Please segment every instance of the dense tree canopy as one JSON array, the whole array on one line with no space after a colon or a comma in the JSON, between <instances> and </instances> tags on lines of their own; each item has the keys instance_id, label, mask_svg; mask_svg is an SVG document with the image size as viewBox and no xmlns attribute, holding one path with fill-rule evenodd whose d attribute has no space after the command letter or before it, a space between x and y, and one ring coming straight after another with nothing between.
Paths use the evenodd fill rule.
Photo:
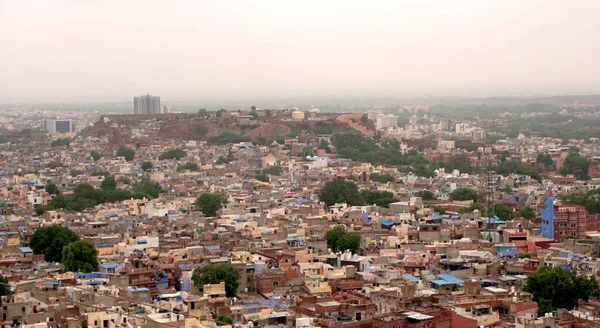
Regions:
<instances>
[{"instance_id":1,"label":"dense tree canopy","mask_svg":"<svg viewBox=\"0 0 600 328\"><path fill-rule=\"evenodd\" d=\"M594 276L589 277L573 272L566 271L559 267L555 268L548 266L542 266L537 272L529 276L523 290L533 294L533 300L538 302L540 313L550 312L560 308L565 308L571 311L577 304L579 299L588 300L590 295L598 288L598 284Z\"/></svg>"},{"instance_id":2,"label":"dense tree canopy","mask_svg":"<svg viewBox=\"0 0 600 328\"><path fill-rule=\"evenodd\" d=\"M529 206L527 206L523 208L520 213L523 218L529 220L534 219L536 216L535 210L531 207Z\"/></svg>"},{"instance_id":3,"label":"dense tree canopy","mask_svg":"<svg viewBox=\"0 0 600 328\"><path fill-rule=\"evenodd\" d=\"M50 227L43 227L36 230L33 235L30 244L31 248L35 254L44 254L44 259L48 262L61 262L62 256L63 248L69 244L80 239L74 232L67 228L55 225Z\"/></svg>"},{"instance_id":4,"label":"dense tree canopy","mask_svg":"<svg viewBox=\"0 0 600 328\"><path fill-rule=\"evenodd\" d=\"M350 250L354 254L356 254L360 248L360 243L361 239L359 235L354 234L350 234L343 225L338 225L333 228L328 230L325 235L325 239L329 248L334 252Z\"/></svg>"},{"instance_id":5,"label":"dense tree canopy","mask_svg":"<svg viewBox=\"0 0 600 328\"><path fill-rule=\"evenodd\" d=\"M493 208L494 212L494 213L499 219L507 221L508 220L512 220L512 212L508 206L503 204L495 204Z\"/></svg>"},{"instance_id":6,"label":"dense tree canopy","mask_svg":"<svg viewBox=\"0 0 600 328\"><path fill-rule=\"evenodd\" d=\"M423 190L418 193L418 194L422 199L423 200L435 200L437 199L434 193L428 190Z\"/></svg>"},{"instance_id":7,"label":"dense tree canopy","mask_svg":"<svg viewBox=\"0 0 600 328\"><path fill-rule=\"evenodd\" d=\"M244 135L240 135L230 131L223 131L222 133L217 136L210 137L208 140L213 143L220 144L236 143L243 142L249 142L253 139L251 137Z\"/></svg>"},{"instance_id":8,"label":"dense tree canopy","mask_svg":"<svg viewBox=\"0 0 600 328\"><path fill-rule=\"evenodd\" d=\"M58 195L53 198L47 206L39 206L36 210L39 216L47 210L58 209L65 209L75 211L79 211L107 202L115 202L133 198L137 199L148 198L156 198L163 191L159 184L143 178L140 183L135 183L131 185L131 190L116 189L116 180L111 176L104 178L101 189L97 189L87 183L83 183L76 186L74 190L74 195L70 196Z\"/></svg>"},{"instance_id":9,"label":"dense tree canopy","mask_svg":"<svg viewBox=\"0 0 600 328\"><path fill-rule=\"evenodd\" d=\"M469 173L469 175L472 171L469 160L468 159L465 155L459 154L451 157L449 161L445 162L443 166L444 166L445 170L449 173L456 169L461 173Z\"/></svg>"},{"instance_id":10,"label":"dense tree canopy","mask_svg":"<svg viewBox=\"0 0 600 328\"><path fill-rule=\"evenodd\" d=\"M335 146L339 156L362 162L367 162L376 165L383 164L393 166L406 166L422 164L427 164L429 161L416 151L412 150L404 154L400 150L400 143L394 139L369 138L358 134L350 133L348 134L337 134L332 137L331 142Z\"/></svg>"},{"instance_id":11,"label":"dense tree canopy","mask_svg":"<svg viewBox=\"0 0 600 328\"><path fill-rule=\"evenodd\" d=\"M101 184L101 189L104 191L109 191L117 189L117 183L116 179L112 176L109 176L104 178Z\"/></svg>"},{"instance_id":12,"label":"dense tree canopy","mask_svg":"<svg viewBox=\"0 0 600 328\"><path fill-rule=\"evenodd\" d=\"M149 161L146 161L141 164L141 168L143 171L147 171L153 168L153 163Z\"/></svg>"},{"instance_id":13,"label":"dense tree canopy","mask_svg":"<svg viewBox=\"0 0 600 328\"><path fill-rule=\"evenodd\" d=\"M372 182L383 183L393 182L395 181L394 177L390 174L387 173L385 174L374 173L370 175L370 179Z\"/></svg>"},{"instance_id":14,"label":"dense tree canopy","mask_svg":"<svg viewBox=\"0 0 600 328\"><path fill-rule=\"evenodd\" d=\"M237 294L237 290L239 286L240 275L238 269L227 263L216 264L202 265L195 268L192 275L192 279L194 286L200 290L202 290L204 285L209 284L218 284L221 282L225 282L225 288L227 297L233 297Z\"/></svg>"},{"instance_id":15,"label":"dense tree canopy","mask_svg":"<svg viewBox=\"0 0 600 328\"><path fill-rule=\"evenodd\" d=\"M101 154L94 150L93 149L90 153L90 156L95 160L93 161L97 161L102 157Z\"/></svg>"},{"instance_id":16,"label":"dense tree canopy","mask_svg":"<svg viewBox=\"0 0 600 328\"><path fill-rule=\"evenodd\" d=\"M217 215L217 211L224 205L227 204L227 198L223 195L219 193L204 193L199 196L196 200L195 204L197 207L204 215L212 217Z\"/></svg>"},{"instance_id":17,"label":"dense tree canopy","mask_svg":"<svg viewBox=\"0 0 600 328\"><path fill-rule=\"evenodd\" d=\"M178 165L177 170L178 172L187 171L185 170L192 171L197 171L199 170L199 166L195 163L191 163L189 162L184 164Z\"/></svg>"},{"instance_id":18,"label":"dense tree canopy","mask_svg":"<svg viewBox=\"0 0 600 328\"><path fill-rule=\"evenodd\" d=\"M122 157L127 161L132 161L135 156L135 150L122 145L122 146L119 147L116 154L117 156Z\"/></svg>"},{"instance_id":19,"label":"dense tree canopy","mask_svg":"<svg viewBox=\"0 0 600 328\"><path fill-rule=\"evenodd\" d=\"M172 159L176 159L178 160L182 158L183 157L187 156L187 152L184 151L178 148L174 148L176 149L171 149L161 154L159 157L160 160Z\"/></svg>"},{"instance_id":20,"label":"dense tree canopy","mask_svg":"<svg viewBox=\"0 0 600 328\"><path fill-rule=\"evenodd\" d=\"M589 214L593 214L600 213L600 189L593 189L583 193L584 192L576 193L571 193L562 196L562 200L566 203L571 204L575 204L585 206Z\"/></svg>"},{"instance_id":21,"label":"dense tree canopy","mask_svg":"<svg viewBox=\"0 0 600 328\"><path fill-rule=\"evenodd\" d=\"M529 167L524 166L521 162L515 161L510 161L501 162L497 167L494 168L496 173L505 176L512 174L517 174L529 176L534 179L541 183L542 182L542 178L541 174L537 171Z\"/></svg>"},{"instance_id":22,"label":"dense tree canopy","mask_svg":"<svg viewBox=\"0 0 600 328\"><path fill-rule=\"evenodd\" d=\"M581 180L585 180L589 179L589 166L591 162L587 159L583 157L579 154L575 152L571 152L565 159L561 168L560 167L560 172L564 177L568 174L573 174L577 179Z\"/></svg>"},{"instance_id":23,"label":"dense tree canopy","mask_svg":"<svg viewBox=\"0 0 600 328\"><path fill-rule=\"evenodd\" d=\"M59 193L59 189L57 185L51 182L45 185L45 191L52 195L58 195Z\"/></svg>"},{"instance_id":24,"label":"dense tree canopy","mask_svg":"<svg viewBox=\"0 0 600 328\"><path fill-rule=\"evenodd\" d=\"M93 243L88 240L79 240L69 244L63 249L62 256L62 263L68 271L88 273L98 271L99 266L98 259L98 252Z\"/></svg>"},{"instance_id":25,"label":"dense tree canopy","mask_svg":"<svg viewBox=\"0 0 600 328\"><path fill-rule=\"evenodd\" d=\"M394 197L394 193L387 191L380 191L374 190L362 189L359 193L360 197L356 205L375 205L385 207L389 207L389 204L398 201L398 199Z\"/></svg>"},{"instance_id":26,"label":"dense tree canopy","mask_svg":"<svg viewBox=\"0 0 600 328\"><path fill-rule=\"evenodd\" d=\"M328 207L337 203L346 203L351 206L374 205L388 207L390 203L398 201L392 192L386 191L371 190L365 189L359 191L357 185L352 181L341 179L334 179L334 180L327 182L321 189L319 197L320 201L324 202Z\"/></svg>"},{"instance_id":27,"label":"dense tree canopy","mask_svg":"<svg viewBox=\"0 0 600 328\"><path fill-rule=\"evenodd\" d=\"M470 200L474 200L472 201L477 202L478 194L476 190L471 188L464 187L462 188L458 188L453 191L450 195L452 200L461 201Z\"/></svg>"},{"instance_id":28,"label":"dense tree canopy","mask_svg":"<svg viewBox=\"0 0 600 328\"><path fill-rule=\"evenodd\" d=\"M336 203L347 203L350 205L358 205L363 204L358 189L357 185L353 182L342 179L335 179L328 182L321 188L319 197L320 201L324 202L328 206L334 205Z\"/></svg>"},{"instance_id":29,"label":"dense tree canopy","mask_svg":"<svg viewBox=\"0 0 600 328\"><path fill-rule=\"evenodd\" d=\"M232 325L233 323L233 319L230 317L223 315L218 315L216 319L217 324L218 326L227 325Z\"/></svg>"},{"instance_id":30,"label":"dense tree canopy","mask_svg":"<svg viewBox=\"0 0 600 328\"><path fill-rule=\"evenodd\" d=\"M2 296L6 296L10 295L11 291L9 284L8 278L2 275L0 275L0 297Z\"/></svg>"},{"instance_id":31,"label":"dense tree canopy","mask_svg":"<svg viewBox=\"0 0 600 328\"><path fill-rule=\"evenodd\" d=\"M536 163L543 166L547 167L551 167L554 166L554 162L553 158L550 154L544 153L539 153L536 159Z\"/></svg>"}]
</instances>

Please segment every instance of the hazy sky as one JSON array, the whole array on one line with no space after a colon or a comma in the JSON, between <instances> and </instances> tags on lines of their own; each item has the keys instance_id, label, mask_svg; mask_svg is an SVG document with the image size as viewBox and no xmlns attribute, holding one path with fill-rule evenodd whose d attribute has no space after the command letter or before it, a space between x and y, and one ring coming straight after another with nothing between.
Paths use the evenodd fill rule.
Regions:
<instances>
[{"instance_id":1,"label":"hazy sky","mask_svg":"<svg viewBox=\"0 0 600 328\"><path fill-rule=\"evenodd\" d=\"M296 1L292 0L212 1L106 1L60 1L0 0L0 101L59 100L127 100L136 95L150 93L168 99L201 99L319 95L403 95L428 93L495 94L507 92L600 92L600 1L507 0L371 1Z\"/></svg>"}]
</instances>

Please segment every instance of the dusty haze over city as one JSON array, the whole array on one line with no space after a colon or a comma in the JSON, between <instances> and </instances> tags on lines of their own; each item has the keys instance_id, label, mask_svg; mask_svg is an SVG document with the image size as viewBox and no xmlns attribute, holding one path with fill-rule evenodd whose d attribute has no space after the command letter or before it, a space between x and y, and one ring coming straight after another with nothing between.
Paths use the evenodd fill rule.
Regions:
<instances>
[{"instance_id":1,"label":"dusty haze over city","mask_svg":"<svg viewBox=\"0 0 600 328\"><path fill-rule=\"evenodd\" d=\"M0 6L0 101L131 101L131 97L149 92L168 100L324 96L367 96L460 95L467 96L596 93L600 92L600 49L597 16L600 6L599 1L297 1L200 1L178 2L154 1L14 1L2 0Z\"/></svg>"}]
</instances>

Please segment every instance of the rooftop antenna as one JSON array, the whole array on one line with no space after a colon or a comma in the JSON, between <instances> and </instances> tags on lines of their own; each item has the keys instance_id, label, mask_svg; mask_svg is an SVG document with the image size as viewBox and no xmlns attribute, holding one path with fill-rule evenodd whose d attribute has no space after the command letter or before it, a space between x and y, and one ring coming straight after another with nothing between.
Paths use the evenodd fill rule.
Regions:
<instances>
[{"instance_id":1,"label":"rooftop antenna","mask_svg":"<svg viewBox=\"0 0 600 328\"><path fill-rule=\"evenodd\" d=\"M486 164L483 170L483 175L485 179L485 193L484 197L486 213L487 220L486 227L489 242L492 242L491 229L491 220L494 214L493 205L494 196L494 192L497 182L497 178L495 172L491 170L491 158L488 156L486 156ZM484 148L484 156L485 154L485 146Z\"/></svg>"}]
</instances>

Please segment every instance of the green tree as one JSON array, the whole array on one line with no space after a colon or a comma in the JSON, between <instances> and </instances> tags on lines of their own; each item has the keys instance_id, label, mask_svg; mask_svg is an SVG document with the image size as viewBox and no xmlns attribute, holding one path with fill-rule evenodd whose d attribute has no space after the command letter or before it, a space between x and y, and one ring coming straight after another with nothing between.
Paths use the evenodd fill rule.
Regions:
<instances>
[{"instance_id":1,"label":"green tree","mask_svg":"<svg viewBox=\"0 0 600 328\"><path fill-rule=\"evenodd\" d=\"M119 157L123 157L126 161L132 161L135 156L135 150L122 145L118 148L116 155Z\"/></svg>"},{"instance_id":2,"label":"green tree","mask_svg":"<svg viewBox=\"0 0 600 328\"><path fill-rule=\"evenodd\" d=\"M507 158L511 156L510 152L507 150L505 150L500 154L499 159L499 160L503 162L506 161Z\"/></svg>"},{"instance_id":3,"label":"green tree","mask_svg":"<svg viewBox=\"0 0 600 328\"><path fill-rule=\"evenodd\" d=\"M72 177L76 177L80 175L84 174L84 172L79 170L74 170L70 172L70 174Z\"/></svg>"},{"instance_id":4,"label":"green tree","mask_svg":"<svg viewBox=\"0 0 600 328\"><path fill-rule=\"evenodd\" d=\"M577 179L582 180L588 180L589 178L588 170L591 162L587 159L583 157L579 154L574 152L569 153L563 163L563 165L560 169L560 173L564 176L568 174L573 174Z\"/></svg>"},{"instance_id":5,"label":"green tree","mask_svg":"<svg viewBox=\"0 0 600 328\"><path fill-rule=\"evenodd\" d=\"M524 219L531 220L535 218L536 216L535 210L529 206L525 206L521 211L521 215Z\"/></svg>"},{"instance_id":6,"label":"green tree","mask_svg":"<svg viewBox=\"0 0 600 328\"><path fill-rule=\"evenodd\" d=\"M110 173L107 171L93 171L91 174L91 176L95 176L93 177L99 176L103 176L105 177L110 176Z\"/></svg>"},{"instance_id":7,"label":"green tree","mask_svg":"<svg viewBox=\"0 0 600 328\"><path fill-rule=\"evenodd\" d=\"M394 182L395 180L393 176L387 173L385 174L374 173L370 175L370 180L373 182L383 183Z\"/></svg>"},{"instance_id":8,"label":"green tree","mask_svg":"<svg viewBox=\"0 0 600 328\"><path fill-rule=\"evenodd\" d=\"M600 213L600 189L592 189L585 193L570 193L561 197L564 202L568 204L576 204L580 205L585 206L589 214L595 214Z\"/></svg>"},{"instance_id":9,"label":"green tree","mask_svg":"<svg viewBox=\"0 0 600 328\"><path fill-rule=\"evenodd\" d=\"M68 271L75 272L81 272L86 273L98 271L99 266L98 259L98 252L94 244L88 240L79 240L69 244L63 249L62 256L62 263Z\"/></svg>"},{"instance_id":10,"label":"green tree","mask_svg":"<svg viewBox=\"0 0 600 328\"><path fill-rule=\"evenodd\" d=\"M3 296L7 296L11 294L11 287L10 289L8 278L2 275L0 275L0 297Z\"/></svg>"},{"instance_id":11,"label":"green tree","mask_svg":"<svg viewBox=\"0 0 600 328\"><path fill-rule=\"evenodd\" d=\"M128 185L131 183L130 179L124 176L122 176L118 178L117 182L122 183Z\"/></svg>"},{"instance_id":12,"label":"green tree","mask_svg":"<svg viewBox=\"0 0 600 328\"><path fill-rule=\"evenodd\" d=\"M227 110L223 108L220 108L216 113L216 117L220 117L219 118L223 116L221 115L227 112Z\"/></svg>"},{"instance_id":13,"label":"green tree","mask_svg":"<svg viewBox=\"0 0 600 328\"><path fill-rule=\"evenodd\" d=\"M269 142L268 141L265 137L261 136L258 136L254 138L253 143L259 145L265 145Z\"/></svg>"},{"instance_id":14,"label":"green tree","mask_svg":"<svg viewBox=\"0 0 600 328\"><path fill-rule=\"evenodd\" d=\"M33 235L30 244L30 246L35 254L44 254L44 259L48 262L61 262L63 247L75 241L79 240L79 237L69 229L64 227L54 225L50 227L43 227L36 230Z\"/></svg>"},{"instance_id":15,"label":"green tree","mask_svg":"<svg viewBox=\"0 0 600 328\"><path fill-rule=\"evenodd\" d=\"M205 109L207 108L200 108L198 112L198 117L202 119L205 119L210 118L210 113Z\"/></svg>"},{"instance_id":16,"label":"green tree","mask_svg":"<svg viewBox=\"0 0 600 328\"><path fill-rule=\"evenodd\" d=\"M354 234L350 234L343 225L338 225L333 228L328 230L325 235L326 240L329 248L334 252L350 250L352 253L356 254L360 248L361 236Z\"/></svg>"},{"instance_id":17,"label":"green tree","mask_svg":"<svg viewBox=\"0 0 600 328\"><path fill-rule=\"evenodd\" d=\"M199 122L195 124L194 128L195 132L199 137L203 137L208 131L209 130L207 126Z\"/></svg>"},{"instance_id":18,"label":"green tree","mask_svg":"<svg viewBox=\"0 0 600 328\"><path fill-rule=\"evenodd\" d=\"M472 200L476 203L478 195L477 191L471 188L464 187L462 188L458 188L453 191L450 195L452 200L461 201Z\"/></svg>"},{"instance_id":19,"label":"green tree","mask_svg":"<svg viewBox=\"0 0 600 328\"><path fill-rule=\"evenodd\" d=\"M93 161L97 161L102 157L101 154L94 150L93 149L90 153L90 156L95 160Z\"/></svg>"},{"instance_id":20,"label":"green tree","mask_svg":"<svg viewBox=\"0 0 600 328\"><path fill-rule=\"evenodd\" d=\"M365 123L368 121L368 117L365 113L361 118L361 120L364 124Z\"/></svg>"},{"instance_id":21,"label":"green tree","mask_svg":"<svg viewBox=\"0 0 600 328\"><path fill-rule=\"evenodd\" d=\"M281 175L283 173L283 169L281 166L277 165L272 165L263 170L263 173L272 175L277 176Z\"/></svg>"},{"instance_id":22,"label":"green tree","mask_svg":"<svg viewBox=\"0 0 600 328\"><path fill-rule=\"evenodd\" d=\"M339 244L340 240L346 236L348 234L344 225L338 225L328 230L325 234L325 239L329 248L334 252L337 252L339 249Z\"/></svg>"},{"instance_id":23,"label":"green tree","mask_svg":"<svg viewBox=\"0 0 600 328\"><path fill-rule=\"evenodd\" d=\"M112 176L109 176L104 178L101 184L101 189L105 191L111 190L115 190L117 187L117 183L116 179Z\"/></svg>"},{"instance_id":24,"label":"green tree","mask_svg":"<svg viewBox=\"0 0 600 328\"><path fill-rule=\"evenodd\" d=\"M435 212L441 215L446 214L446 213L445 209L441 206L437 205L432 205L434 206L426 206L432 209Z\"/></svg>"},{"instance_id":25,"label":"green tree","mask_svg":"<svg viewBox=\"0 0 600 328\"><path fill-rule=\"evenodd\" d=\"M174 148L176 149L171 149L165 152L159 156L159 159L162 160L171 159L175 159L179 160L183 157L187 156L187 152L184 151L178 148Z\"/></svg>"},{"instance_id":26,"label":"green tree","mask_svg":"<svg viewBox=\"0 0 600 328\"><path fill-rule=\"evenodd\" d=\"M58 161L53 161L45 165L46 168L54 169L63 167L64 165L64 164Z\"/></svg>"},{"instance_id":27,"label":"green tree","mask_svg":"<svg viewBox=\"0 0 600 328\"><path fill-rule=\"evenodd\" d=\"M508 206L503 204L496 204L493 206L494 214L497 216L502 220L506 221L508 220L512 220L512 212Z\"/></svg>"},{"instance_id":28,"label":"green tree","mask_svg":"<svg viewBox=\"0 0 600 328\"><path fill-rule=\"evenodd\" d=\"M216 264L202 265L195 268L192 275L192 279L194 286L200 290L202 290L204 285L209 284L218 284L221 282L225 282L226 297L234 297L237 293L240 282L240 275L238 269L227 263Z\"/></svg>"},{"instance_id":29,"label":"green tree","mask_svg":"<svg viewBox=\"0 0 600 328\"><path fill-rule=\"evenodd\" d=\"M539 153L536 159L536 163L543 166L548 167L552 167L554 166L554 162L553 158L550 154L544 153Z\"/></svg>"},{"instance_id":30,"label":"green tree","mask_svg":"<svg viewBox=\"0 0 600 328\"><path fill-rule=\"evenodd\" d=\"M148 161L146 161L141 164L141 168L143 171L147 171L153 168L153 166L152 162Z\"/></svg>"},{"instance_id":31,"label":"green tree","mask_svg":"<svg viewBox=\"0 0 600 328\"><path fill-rule=\"evenodd\" d=\"M418 193L418 194L422 199L423 200L435 200L438 198L436 198L434 193L428 190L423 190Z\"/></svg>"},{"instance_id":32,"label":"green tree","mask_svg":"<svg viewBox=\"0 0 600 328\"><path fill-rule=\"evenodd\" d=\"M8 283L8 278L2 275L0 275L0 297L10 295L10 287ZM2 303L1 300L0 303Z\"/></svg>"},{"instance_id":33,"label":"green tree","mask_svg":"<svg viewBox=\"0 0 600 328\"><path fill-rule=\"evenodd\" d=\"M598 284L594 276L588 276L564 270L561 267L553 268L549 266L542 266L537 272L529 276L523 290L533 294L533 300L539 303L539 312L543 313L553 311L559 308L564 308L571 311L578 303L580 299L587 301L590 295L598 289Z\"/></svg>"},{"instance_id":34,"label":"green tree","mask_svg":"<svg viewBox=\"0 0 600 328\"><path fill-rule=\"evenodd\" d=\"M335 179L328 182L321 188L319 196L320 201L324 202L328 206L334 205L336 203L347 203L350 205L362 205L362 201L359 193L357 185L353 182L342 179Z\"/></svg>"},{"instance_id":35,"label":"green tree","mask_svg":"<svg viewBox=\"0 0 600 328\"><path fill-rule=\"evenodd\" d=\"M459 170L460 173L471 173L471 168L469 160L465 155L460 154L452 156L449 161L444 164L444 166L446 170L446 172L451 172L455 169Z\"/></svg>"},{"instance_id":36,"label":"green tree","mask_svg":"<svg viewBox=\"0 0 600 328\"><path fill-rule=\"evenodd\" d=\"M58 195L60 191L57 185L51 182L49 182L45 187L45 191L52 195Z\"/></svg>"},{"instance_id":37,"label":"green tree","mask_svg":"<svg viewBox=\"0 0 600 328\"><path fill-rule=\"evenodd\" d=\"M200 211L202 211L206 216L213 217L217 215L217 211L224 205L227 204L227 198L223 195L219 193L204 193L199 196L196 200L195 204Z\"/></svg>"},{"instance_id":38,"label":"green tree","mask_svg":"<svg viewBox=\"0 0 600 328\"><path fill-rule=\"evenodd\" d=\"M359 193L359 200L353 205L375 205L385 207L389 207L389 204L399 200L395 198L393 193L388 191L382 191L374 190L374 191L366 189L362 189Z\"/></svg>"},{"instance_id":39,"label":"green tree","mask_svg":"<svg viewBox=\"0 0 600 328\"><path fill-rule=\"evenodd\" d=\"M226 325L232 325L233 323L233 319L230 317L223 315L218 315L216 319L217 325L221 326Z\"/></svg>"},{"instance_id":40,"label":"green tree","mask_svg":"<svg viewBox=\"0 0 600 328\"><path fill-rule=\"evenodd\" d=\"M142 179L142 182L137 183L132 186L134 198L155 198L159 196L159 194L164 192L159 183L152 181L148 179Z\"/></svg>"},{"instance_id":41,"label":"green tree","mask_svg":"<svg viewBox=\"0 0 600 328\"><path fill-rule=\"evenodd\" d=\"M338 242L338 249L343 252L347 250L351 251L354 254L358 253L358 252L360 248L361 237L359 235L353 234L347 234L341 238Z\"/></svg>"},{"instance_id":42,"label":"green tree","mask_svg":"<svg viewBox=\"0 0 600 328\"><path fill-rule=\"evenodd\" d=\"M191 163L190 162L180 165L178 165L177 170L179 172L186 170L193 171L198 171L199 169L198 165L195 163Z\"/></svg>"}]
</instances>

